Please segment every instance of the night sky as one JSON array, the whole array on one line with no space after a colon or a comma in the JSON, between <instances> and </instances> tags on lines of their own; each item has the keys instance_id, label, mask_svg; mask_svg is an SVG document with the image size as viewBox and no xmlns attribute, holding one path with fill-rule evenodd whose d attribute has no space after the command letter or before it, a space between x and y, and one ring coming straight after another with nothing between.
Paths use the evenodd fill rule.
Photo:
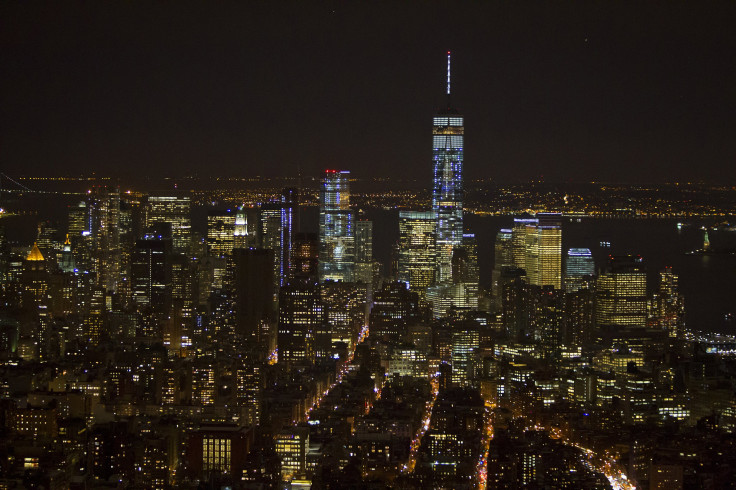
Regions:
<instances>
[{"instance_id":1,"label":"night sky","mask_svg":"<svg viewBox=\"0 0 736 490\"><path fill-rule=\"evenodd\" d=\"M680 179L736 184L736 2L446 2L231 3L227 2L57 2L46 4L5 1L0 6L0 167L8 175L122 174L140 172L163 176L188 174L249 176L296 174L298 165L309 175L329 167L350 169L356 177L431 178L431 116L444 102L445 52L453 51L453 101L466 117L465 178L491 178L505 183L543 178L548 181L672 182Z\"/></svg>"}]
</instances>

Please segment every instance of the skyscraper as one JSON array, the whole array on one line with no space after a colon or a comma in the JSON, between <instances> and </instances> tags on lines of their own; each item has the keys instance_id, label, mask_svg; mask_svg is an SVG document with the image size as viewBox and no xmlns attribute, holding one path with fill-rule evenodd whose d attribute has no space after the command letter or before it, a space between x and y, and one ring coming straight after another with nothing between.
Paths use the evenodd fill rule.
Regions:
<instances>
[{"instance_id":1,"label":"skyscraper","mask_svg":"<svg viewBox=\"0 0 736 490\"><path fill-rule=\"evenodd\" d=\"M454 303L461 309L468 309L472 310L477 309L478 305L479 291L479 270L478 265L477 242L474 234L464 234L462 240L462 245L454 249L452 260L452 281L454 285L462 284L462 289L461 296L454 299Z\"/></svg>"},{"instance_id":2,"label":"skyscraper","mask_svg":"<svg viewBox=\"0 0 736 490\"><path fill-rule=\"evenodd\" d=\"M512 229L502 229L497 233L494 248L494 268L500 271L504 267L510 267L514 265L512 241Z\"/></svg>"},{"instance_id":3,"label":"skyscraper","mask_svg":"<svg viewBox=\"0 0 736 490\"><path fill-rule=\"evenodd\" d=\"M319 246L319 242L317 234L305 233L298 233L294 236L291 254L291 263L290 280L298 279L299 280L307 279L313 282L318 282Z\"/></svg>"},{"instance_id":4,"label":"skyscraper","mask_svg":"<svg viewBox=\"0 0 736 490\"><path fill-rule=\"evenodd\" d=\"M68 219L68 233L73 237L81 236L84 232L88 232L90 229L90 217L86 201L81 201L74 206L69 206Z\"/></svg>"},{"instance_id":5,"label":"skyscraper","mask_svg":"<svg viewBox=\"0 0 736 490\"><path fill-rule=\"evenodd\" d=\"M172 271L171 254L172 241L169 233L152 230L142 238L136 241L133 253L131 270L132 282L132 295L133 303L139 311L144 311L150 308L153 312L163 316L168 314L171 303L171 275ZM160 224L156 228L169 228Z\"/></svg>"},{"instance_id":6,"label":"skyscraper","mask_svg":"<svg viewBox=\"0 0 736 490\"><path fill-rule=\"evenodd\" d=\"M463 232L463 179L464 117L451 105L450 66L450 51L447 55L447 106L433 117L433 168L432 211L437 222L437 282L448 282L451 278L451 261L453 248L461 244Z\"/></svg>"},{"instance_id":7,"label":"skyscraper","mask_svg":"<svg viewBox=\"0 0 736 490\"><path fill-rule=\"evenodd\" d=\"M534 285L545 286L550 285L557 289L561 288L562 284L561 251L562 238L560 220L560 215L556 213L537 213L537 224L529 223L526 227L526 272L529 283Z\"/></svg>"},{"instance_id":8,"label":"skyscraper","mask_svg":"<svg viewBox=\"0 0 736 490\"><path fill-rule=\"evenodd\" d=\"M293 236L296 230L297 222L297 217L299 201L298 190L294 188L286 188L282 190L281 201L281 237L279 261L279 286L283 286L288 281L290 269L291 253Z\"/></svg>"},{"instance_id":9,"label":"skyscraper","mask_svg":"<svg viewBox=\"0 0 736 490\"><path fill-rule=\"evenodd\" d=\"M227 211L212 211L208 212L207 221L207 239L206 239L208 254L215 257L225 257L231 255L234 245L234 240L236 215L229 210Z\"/></svg>"},{"instance_id":10,"label":"skyscraper","mask_svg":"<svg viewBox=\"0 0 736 490\"><path fill-rule=\"evenodd\" d=\"M320 239L319 262L320 273L319 277L320 281L331 280L351 282L353 278L355 246L355 238L353 226L354 215L349 206L349 171L327 170L324 177L320 194L320 221L319 225Z\"/></svg>"},{"instance_id":11,"label":"skyscraper","mask_svg":"<svg viewBox=\"0 0 736 490\"><path fill-rule=\"evenodd\" d=\"M91 201L90 210L92 220L91 231L93 235L93 266L97 281L97 285L108 291L117 292L121 276L120 264L121 258L119 217L120 211L120 195L118 189L112 190L99 187L90 196Z\"/></svg>"},{"instance_id":12,"label":"skyscraper","mask_svg":"<svg viewBox=\"0 0 736 490\"><path fill-rule=\"evenodd\" d=\"M259 242L259 228L258 209L253 207L247 208L243 205L238 207L235 214L234 235L234 248L248 248L257 247Z\"/></svg>"},{"instance_id":13,"label":"skyscraper","mask_svg":"<svg viewBox=\"0 0 736 490\"><path fill-rule=\"evenodd\" d=\"M76 266L75 268L74 258L71 247L71 243L69 239L69 235L67 234L61 253L59 257L59 266L61 270L66 273L74 273Z\"/></svg>"},{"instance_id":14,"label":"skyscraper","mask_svg":"<svg viewBox=\"0 0 736 490\"><path fill-rule=\"evenodd\" d=\"M593 258L590 249L584 248L570 248L568 251L565 266L565 288L567 292L573 292L585 287L585 283L595 274L595 267Z\"/></svg>"},{"instance_id":15,"label":"skyscraper","mask_svg":"<svg viewBox=\"0 0 736 490\"><path fill-rule=\"evenodd\" d=\"M660 327L667 331L670 337L679 337L684 335L684 300L679 291L678 284L678 275L674 273L670 266L666 266L660 273L660 281L659 290L656 296L655 307L656 309L655 314L660 325Z\"/></svg>"},{"instance_id":16,"label":"skyscraper","mask_svg":"<svg viewBox=\"0 0 736 490\"><path fill-rule=\"evenodd\" d=\"M399 251L398 276L399 280L408 283L410 289L418 293L421 299L425 297L426 289L435 282L436 272L436 224L435 215L431 212L401 211L399 215Z\"/></svg>"},{"instance_id":17,"label":"skyscraper","mask_svg":"<svg viewBox=\"0 0 736 490\"><path fill-rule=\"evenodd\" d=\"M274 250L274 279L276 287L281 287L288 281L290 268L292 242L297 220L295 215L298 211L298 191L294 188L284 188L281 193L280 200L276 202L270 202L263 205L260 211L260 231L262 248ZM243 234L243 225L236 225L238 234ZM247 225L244 228L247 234Z\"/></svg>"},{"instance_id":18,"label":"skyscraper","mask_svg":"<svg viewBox=\"0 0 736 490\"><path fill-rule=\"evenodd\" d=\"M282 229L281 202L268 202L261 207L259 215L261 246L265 249L273 250L273 275L274 285L278 287L280 284L282 245Z\"/></svg>"},{"instance_id":19,"label":"skyscraper","mask_svg":"<svg viewBox=\"0 0 736 490\"><path fill-rule=\"evenodd\" d=\"M396 342L405 337L409 325L422 320L419 305L419 298L416 293L409 290L406 284L399 282L384 283L382 289L374 294L374 304L370 314L370 321L371 337L377 337Z\"/></svg>"},{"instance_id":20,"label":"skyscraper","mask_svg":"<svg viewBox=\"0 0 736 490\"><path fill-rule=\"evenodd\" d=\"M509 268L514 266L513 244L513 234L511 229L502 229L497 233L494 248L494 266L491 277L492 285L492 293L494 300L494 305L499 309L501 304L501 299L502 286L500 281L502 272L505 268Z\"/></svg>"},{"instance_id":21,"label":"skyscraper","mask_svg":"<svg viewBox=\"0 0 736 490\"><path fill-rule=\"evenodd\" d=\"M599 276L596 283L597 290L596 319L598 326L604 329L619 329L629 327L646 327L647 305L646 276L642 258L638 256L624 255L626 256L609 256L608 264L604 270Z\"/></svg>"},{"instance_id":22,"label":"skyscraper","mask_svg":"<svg viewBox=\"0 0 736 490\"><path fill-rule=\"evenodd\" d=\"M367 284L359 283L350 283L327 281L320 285L321 298L330 331L330 343L328 347L342 342L350 349L354 349L361 330L366 323L366 310ZM317 350L316 354L318 358L325 355L319 351L324 350L319 341L315 346Z\"/></svg>"},{"instance_id":23,"label":"skyscraper","mask_svg":"<svg viewBox=\"0 0 736 490\"><path fill-rule=\"evenodd\" d=\"M331 338L326 327L327 323L326 314L320 296L320 290L318 285L308 280L296 280L280 289L279 299L278 336L277 342L279 355L278 360L279 364L283 364L289 369L296 364L313 363L319 354L325 355L331 344Z\"/></svg>"},{"instance_id":24,"label":"skyscraper","mask_svg":"<svg viewBox=\"0 0 736 490\"><path fill-rule=\"evenodd\" d=\"M512 243L513 265L521 269L526 269L526 235L528 226L536 226L538 220L526 214L523 216L514 218L514 223L512 231Z\"/></svg>"},{"instance_id":25,"label":"skyscraper","mask_svg":"<svg viewBox=\"0 0 736 490\"><path fill-rule=\"evenodd\" d=\"M579 276L594 275L595 271L593 258L590 249L586 248L570 248L567 253L566 270L566 276Z\"/></svg>"},{"instance_id":26,"label":"skyscraper","mask_svg":"<svg viewBox=\"0 0 736 490\"><path fill-rule=\"evenodd\" d=\"M360 219L355 222L355 257L354 276L353 280L356 282L362 282L369 286L372 284L374 263L373 258L373 221L365 219Z\"/></svg>"},{"instance_id":27,"label":"skyscraper","mask_svg":"<svg viewBox=\"0 0 736 490\"><path fill-rule=\"evenodd\" d=\"M191 238L191 204L189 196L164 195L153 195L148 197L148 203L146 211L146 226L150 227L159 222L170 223L172 231L172 244L174 253L189 253Z\"/></svg>"},{"instance_id":28,"label":"skyscraper","mask_svg":"<svg viewBox=\"0 0 736 490\"><path fill-rule=\"evenodd\" d=\"M234 284L235 288L235 313L236 331L251 342L258 345L262 348L270 348L271 336L271 327L273 320L275 307L274 303L273 259L273 251L266 249L243 249L235 248L233 252L233 262L235 266Z\"/></svg>"},{"instance_id":29,"label":"skyscraper","mask_svg":"<svg viewBox=\"0 0 736 490\"><path fill-rule=\"evenodd\" d=\"M47 269L47 262L35 242L32 250L25 259L22 279L24 295L23 302L24 306L31 307L37 306L45 301L49 287L49 273Z\"/></svg>"}]
</instances>

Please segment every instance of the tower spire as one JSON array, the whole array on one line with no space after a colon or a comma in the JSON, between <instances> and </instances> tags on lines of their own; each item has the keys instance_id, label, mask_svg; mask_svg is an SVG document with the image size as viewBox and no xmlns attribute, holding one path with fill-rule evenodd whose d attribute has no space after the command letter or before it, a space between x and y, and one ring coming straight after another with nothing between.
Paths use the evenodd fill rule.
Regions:
<instances>
[{"instance_id":1,"label":"tower spire","mask_svg":"<svg viewBox=\"0 0 736 490\"><path fill-rule=\"evenodd\" d=\"M449 50L447 53L447 93L448 97L450 96L451 92L451 53Z\"/></svg>"}]
</instances>

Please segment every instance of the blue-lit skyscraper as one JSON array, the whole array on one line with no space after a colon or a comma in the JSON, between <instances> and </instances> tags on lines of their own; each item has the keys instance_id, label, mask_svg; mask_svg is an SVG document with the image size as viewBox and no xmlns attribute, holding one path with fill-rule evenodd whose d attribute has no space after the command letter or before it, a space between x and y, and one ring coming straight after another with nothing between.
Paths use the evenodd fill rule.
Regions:
<instances>
[{"instance_id":1,"label":"blue-lit skyscraper","mask_svg":"<svg viewBox=\"0 0 736 490\"><path fill-rule=\"evenodd\" d=\"M432 209L437 221L437 282L447 282L451 280L451 262L453 248L461 245L463 234L463 183L462 178L464 135L464 118L452 105L450 99L450 52L447 56L447 107L436 115L433 120L433 178Z\"/></svg>"},{"instance_id":2,"label":"blue-lit skyscraper","mask_svg":"<svg viewBox=\"0 0 736 490\"><path fill-rule=\"evenodd\" d=\"M320 194L320 224L319 263L319 278L321 282L328 280L351 282L353 277L355 247L354 222L354 215L349 206L349 171L327 170L324 177Z\"/></svg>"},{"instance_id":3,"label":"blue-lit skyscraper","mask_svg":"<svg viewBox=\"0 0 736 490\"><path fill-rule=\"evenodd\" d=\"M298 189L293 188L286 188L282 190L281 201L281 236L279 264L280 268L279 286L283 286L288 280L291 268L291 260L292 241L295 230L296 222L296 215L299 211Z\"/></svg>"}]
</instances>

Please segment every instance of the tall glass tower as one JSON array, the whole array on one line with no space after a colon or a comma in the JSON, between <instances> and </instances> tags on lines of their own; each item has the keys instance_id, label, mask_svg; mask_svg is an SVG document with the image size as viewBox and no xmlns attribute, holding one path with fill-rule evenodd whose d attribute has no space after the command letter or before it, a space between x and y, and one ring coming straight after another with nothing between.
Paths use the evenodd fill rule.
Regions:
<instances>
[{"instance_id":1,"label":"tall glass tower","mask_svg":"<svg viewBox=\"0 0 736 490\"><path fill-rule=\"evenodd\" d=\"M589 287L590 279L595 275L595 268L594 259L589 248L570 248L567 253L567 257L565 265L565 273L564 284L567 292L574 292L580 289Z\"/></svg>"},{"instance_id":2,"label":"tall glass tower","mask_svg":"<svg viewBox=\"0 0 736 490\"><path fill-rule=\"evenodd\" d=\"M291 259L292 241L295 227L297 223L296 215L299 211L298 207L299 203L298 190L295 188L286 188L282 190L281 201L281 230L279 264L279 286L283 286L287 282L291 268Z\"/></svg>"},{"instance_id":3,"label":"tall glass tower","mask_svg":"<svg viewBox=\"0 0 736 490\"><path fill-rule=\"evenodd\" d=\"M331 280L349 282L353 282L353 276L355 256L355 245L354 218L353 213L349 206L349 171L327 170L323 180L320 195L320 216L319 229L320 233L319 254L319 276L320 282Z\"/></svg>"},{"instance_id":4,"label":"tall glass tower","mask_svg":"<svg viewBox=\"0 0 736 490\"><path fill-rule=\"evenodd\" d=\"M464 117L451 105L450 64L450 51L447 55L447 107L433 117L433 176L432 209L437 221L437 282L447 282L451 281L451 262L453 248L462 244L463 232L463 183L462 178L464 135Z\"/></svg>"},{"instance_id":5,"label":"tall glass tower","mask_svg":"<svg viewBox=\"0 0 736 490\"><path fill-rule=\"evenodd\" d=\"M399 218L399 243L398 272L399 280L408 283L410 290L417 292L421 299L425 297L426 288L434 284L436 271L436 226L435 215L430 212L400 211Z\"/></svg>"}]
</instances>

